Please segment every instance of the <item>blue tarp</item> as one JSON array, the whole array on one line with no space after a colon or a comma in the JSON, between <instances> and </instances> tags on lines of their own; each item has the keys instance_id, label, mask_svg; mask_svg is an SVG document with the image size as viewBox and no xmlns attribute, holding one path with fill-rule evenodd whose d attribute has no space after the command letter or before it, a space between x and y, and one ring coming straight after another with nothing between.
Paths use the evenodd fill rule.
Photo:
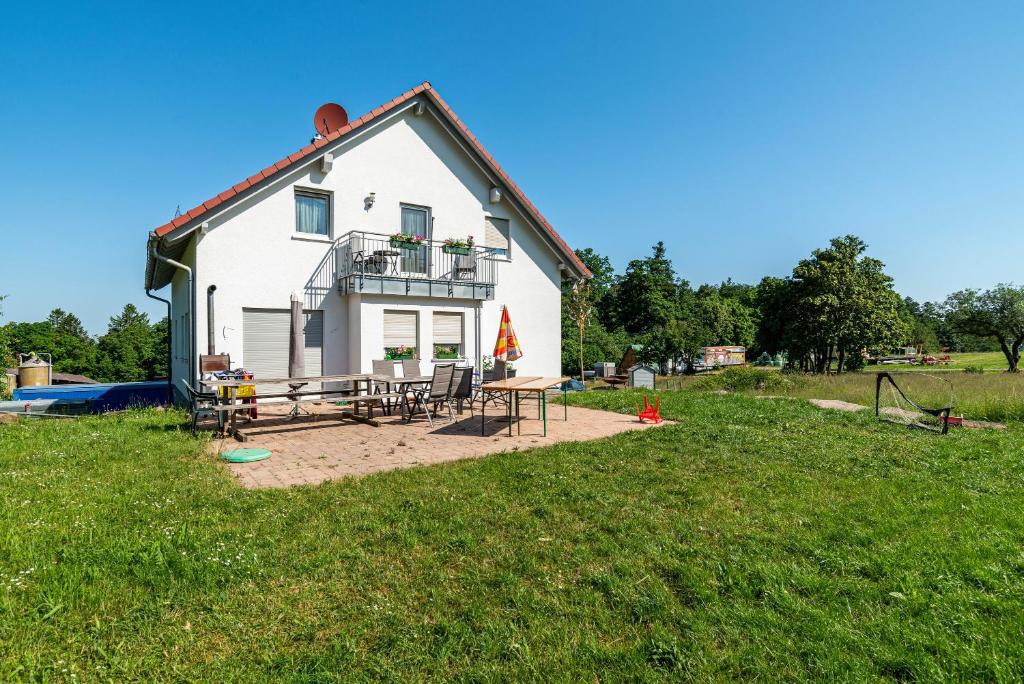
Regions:
<instances>
[{"instance_id":1,"label":"blue tarp","mask_svg":"<svg viewBox=\"0 0 1024 684\"><path fill-rule=\"evenodd\" d=\"M13 394L14 401L58 400L71 401L87 401L90 413L98 413L135 407L164 405L167 401L167 381L149 381L147 382L88 384L72 385L54 385L16 388Z\"/></svg>"}]
</instances>

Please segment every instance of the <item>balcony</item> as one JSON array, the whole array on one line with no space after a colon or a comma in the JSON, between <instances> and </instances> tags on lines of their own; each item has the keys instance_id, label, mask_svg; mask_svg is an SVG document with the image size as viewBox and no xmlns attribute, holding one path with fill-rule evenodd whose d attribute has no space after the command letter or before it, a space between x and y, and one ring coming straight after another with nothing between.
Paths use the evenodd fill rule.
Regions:
<instances>
[{"instance_id":1,"label":"balcony","mask_svg":"<svg viewBox=\"0 0 1024 684\"><path fill-rule=\"evenodd\" d=\"M462 250L453 250L444 246L442 242L429 240L414 248L392 244L389 236L359 231L353 231L335 241L334 257L338 288L341 294L379 294L485 300L493 300L497 276L497 263L494 249L473 247Z\"/></svg>"}]
</instances>

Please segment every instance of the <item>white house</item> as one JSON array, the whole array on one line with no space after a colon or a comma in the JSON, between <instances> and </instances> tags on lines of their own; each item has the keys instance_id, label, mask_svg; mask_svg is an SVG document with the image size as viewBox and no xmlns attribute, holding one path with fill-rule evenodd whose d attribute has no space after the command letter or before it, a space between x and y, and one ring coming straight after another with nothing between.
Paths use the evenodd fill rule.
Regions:
<instances>
[{"instance_id":1,"label":"white house","mask_svg":"<svg viewBox=\"0 0 1024 684\"><path fill-rule=\"evenodd\" d=\"M265 378L287 376L289 304L293 291L305 298L306 375L369 372L372 360L406 351L425 361L456 356L477 367L494 346L502 305L507 305L525 354L517 364L520 374L558 376L560 369L560 286L563 279L588 278L591 273L429 84L424 83L343 126L149 233L145 284L148 292L171 284L172 375L176 389L183 393L182 381L196 379L199 353L230 353L232 365L244 367ZM409 249L390 240L392 234L424 235L424 245ZM445 247L445 239L465 239L472 234L476 243L470 250Z\"/></svg>"}]
</instances>

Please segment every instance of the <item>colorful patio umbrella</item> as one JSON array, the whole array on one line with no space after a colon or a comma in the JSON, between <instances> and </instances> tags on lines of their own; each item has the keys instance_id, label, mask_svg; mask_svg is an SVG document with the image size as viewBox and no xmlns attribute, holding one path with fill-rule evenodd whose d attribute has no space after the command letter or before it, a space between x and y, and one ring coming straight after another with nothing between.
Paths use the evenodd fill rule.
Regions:
<instances>
[{"instance_id":1,"label":"colorful patio umbrella","mask_svg":"<svg viewBox=\"0 0 1024 684\"><path fill-rule=\"evenodd\" d=\"M500 323L498 335L493 355L496 359L500 359L508 362L517 360L523 356L523 351L514 332L507 307L503 307Z\"/></svg>"}]
</instances>

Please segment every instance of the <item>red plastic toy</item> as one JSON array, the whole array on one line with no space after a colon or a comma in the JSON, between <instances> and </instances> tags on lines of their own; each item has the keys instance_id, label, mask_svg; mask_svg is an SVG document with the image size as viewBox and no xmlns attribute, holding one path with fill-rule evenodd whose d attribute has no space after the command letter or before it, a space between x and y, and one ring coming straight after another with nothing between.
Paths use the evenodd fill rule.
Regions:
<instances>
[{"instance_id":1,"label":"red plastic toy","mask_svg":"<svg viewBox=\"0 0 1024 684\"><path fill-rule=\"evenodd\" d=\"M659 423L663 420L659 413L660 405L660 397L656 397L655 405L650 405L647 396L644 396L644 405L643 409L638 408L638 418L640 422L644 422L644 420L650 420L655 423Z\"/></svg>"}]
</instances>

